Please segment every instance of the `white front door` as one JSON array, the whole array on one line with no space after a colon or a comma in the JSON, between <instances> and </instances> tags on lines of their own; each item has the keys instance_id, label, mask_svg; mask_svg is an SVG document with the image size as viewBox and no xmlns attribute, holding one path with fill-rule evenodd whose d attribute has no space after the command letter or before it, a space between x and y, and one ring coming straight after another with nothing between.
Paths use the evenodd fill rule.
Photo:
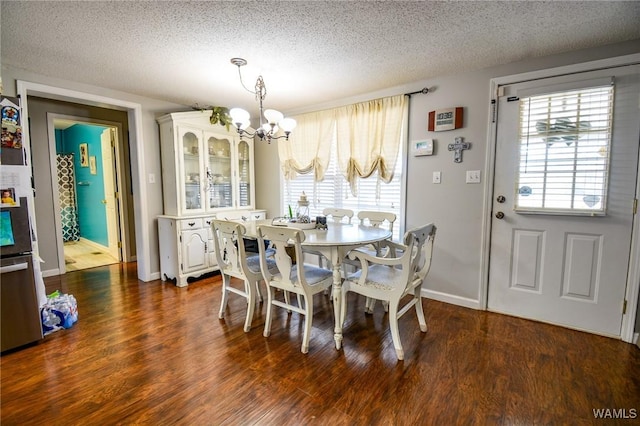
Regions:
<instances>
[{"instance_id":1,"label":"white front door","mask_svg":"<svg viewBox=\"0 0 640 426\"><path fill-rule=\"evenodd\" d=\"M637 177L639 137L640 66L628 66L619 68L546 79L504 86L504 95L498 100L494 191L488 296L489 310L610 336L620 336L624 297L627 281ZM606 93L607 87L613 87L613 92L601 94L598 102L593 101L594 95L581 89L597 87ZM606 99L612 99L611 120L607 118ZM610 134L604 130L609 124L612 130Z\"/></svg>"}]
</instances>

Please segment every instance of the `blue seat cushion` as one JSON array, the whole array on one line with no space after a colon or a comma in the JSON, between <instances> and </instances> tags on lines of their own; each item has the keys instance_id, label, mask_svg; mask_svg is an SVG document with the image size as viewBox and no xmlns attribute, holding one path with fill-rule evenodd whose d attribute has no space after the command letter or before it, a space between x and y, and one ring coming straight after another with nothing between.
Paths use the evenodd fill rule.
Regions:
<instances>
[{"instance_id":1,"label":"blue seat cushion","mask_svg":"<svg viewBox=\"0 0 640 426\"><path fill-rule=\"evenodd\" d=\"M247 266L251 272L256 273L260 273L261 270L260 265L260 258L259 254L253 254L247 256L246 263L247 261ZM276 270L276 263L272 255L276 252L272 249L266 250L268 270Z\"/></svg>"}]
</instances>

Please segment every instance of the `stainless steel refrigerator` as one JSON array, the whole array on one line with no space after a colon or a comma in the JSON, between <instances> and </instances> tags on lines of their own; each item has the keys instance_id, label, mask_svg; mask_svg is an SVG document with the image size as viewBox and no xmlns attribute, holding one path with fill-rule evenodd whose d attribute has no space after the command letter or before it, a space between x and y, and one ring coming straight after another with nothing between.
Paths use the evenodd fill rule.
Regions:
<instances>
[{"instance_id":1,"label":"stainless steel refrigerator","mask_svg":"<svg viewBox=\"0 0 640 426\"><path fill-rule=\"evenodd\" d=\"M40 306L34 269L34 261L32 249L33 231L31 224L29 211L32 198L31 173L23 145L20 109L18 100L14 98L1 97L2 135L0 157L2 164L0 168L0 191L2 196L0 206L0 350L4 352L39 340L43 338L40 314Z\"/></svg>"}]
</instances>

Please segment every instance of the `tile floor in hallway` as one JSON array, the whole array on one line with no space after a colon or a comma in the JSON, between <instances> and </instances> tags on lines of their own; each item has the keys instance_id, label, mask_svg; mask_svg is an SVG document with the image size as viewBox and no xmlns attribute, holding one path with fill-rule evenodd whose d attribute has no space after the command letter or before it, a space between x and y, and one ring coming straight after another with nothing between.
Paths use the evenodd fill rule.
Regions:
<instances>
[{"instance_id":1,"label":"tile floor in hallway","mask_svg":"<svg viewBox=\"0 0 640 426\"><path fill-rule=\"evenodd\" d=\"M65 262L66 272L87 269L116 263L120 263L118 259L103 251L83 241L76 242L68 242L64 244Z\"/></svg>"}]
</instances>

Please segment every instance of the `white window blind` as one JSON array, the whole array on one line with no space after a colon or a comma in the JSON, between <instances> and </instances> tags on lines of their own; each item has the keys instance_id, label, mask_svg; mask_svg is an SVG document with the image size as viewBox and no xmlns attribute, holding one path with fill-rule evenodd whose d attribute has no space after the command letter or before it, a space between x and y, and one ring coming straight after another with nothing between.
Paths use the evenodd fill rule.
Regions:
<instances>
[{"instance_id":1,"label":"white window blind","mask_svg":"<svg viewBox=\"0 0 640 426\"><path fill-rule=\"evenodd\" d=\"M516 185L516 211L522 213L602 215L606 213L606 207L614 86L607 85L521 98L519 135L520 153L518 175Z\"/></svg>"},{"instance_id":2,"label":"white window blind","mask_svg":"<svg viewBox=\"0 0 640 426\"><path fill-rule=\"evenodd\" d=\"M393 240L399 240L402 226L402 218L400 214L402 179L402 162L398 160L394 170L394 176L391 182L386 184L378 179L377 173L368 178L359 178L357 196L353 196L349 184L338 171L337 162L336 143L334 139L331 146L331 158L323 181L315 183L313 173L302 175L298 174L296 178L288 181L283 181L282 193L284 194L282 210L286 216L290 205L295 216L299 196L304 191L310 201L309 210L311 219L321 215L324 208L330 207L350 209L354 211L354 217L351 223L357 223L357 213L362 210L382 211L395 213L397 218L394 228ZM376 200L377 185L380 185L380 197Z\"/></svg>"}]
</instances>

